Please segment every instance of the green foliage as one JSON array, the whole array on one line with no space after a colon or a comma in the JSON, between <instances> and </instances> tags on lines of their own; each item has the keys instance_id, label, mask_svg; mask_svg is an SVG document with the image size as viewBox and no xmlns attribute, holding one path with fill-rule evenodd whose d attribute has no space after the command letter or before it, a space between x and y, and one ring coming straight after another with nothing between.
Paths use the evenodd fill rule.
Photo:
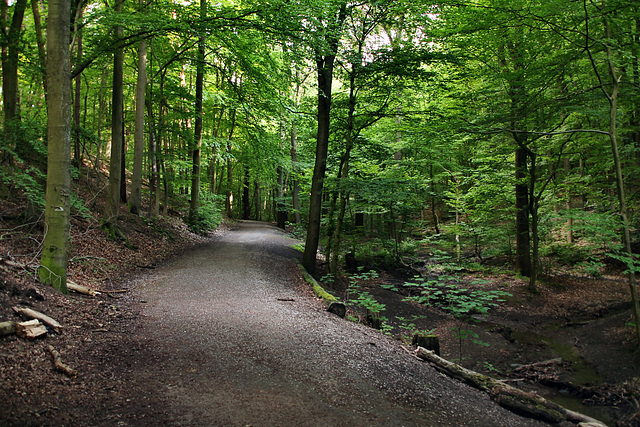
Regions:
<instances>
[{"instance_id":1,"label":"green foliage","mask_svg":"<svg viewBox=\"0 0 640 427\"><path fill-rule=\"evenodd\" d=\"M28 167L24 170L17 168L0 167L0 179L8 187L15 187L22 191L29 201L31 203L41 209L44 209L45 203L45 191L42 182L46 181L46 177L39 169L32 167Z\"/></svg>"},{"instance_id":2,"label":"green foliage","mask_svg":"<svg viewBox=\"0 0 640 427\"><path fill-rule=\"evenodd\" d=\"M359 306L364 308L372 313L379 313L385 309L385 304L379 303L369 292L363 291L365 292L359 292L356 299L354 301L355 304Z\"/></svg>"},{"instance_id":3,"label":"green foliage","mask_svg":"<svg viewBox=\"0 0 640 427\"><path fill-rule=\"evenodd\" d=\"M451 276L441 276L436 280L428 280L416 275L413 281L406 282L405 286L420 289L420 295L406 297L405 301L411 301L440 308L449 312L455 316L460 318L469 316L473 314L487 314L490 309L505 301L504 298L512 295L508 292L496 290L471 289L461 288L458 286L456 278Z\"/></svg>"},{"instance_id":4,"label":"green foliage","mask_svg":"<svg viewBox=\"0 0 640 427\"><path fill-rule=\"evenodd\" d=\"M578 267L581 267L584 272L591 277L598 278L602 276L602 271L606 264L592 259L590 259L579 263L578 262Z\"/></svg>"},{"instance_id":5,"label":"green foliage","mask_svg":"<svg viewBox=\"0 0 640 427\"><path fill-rule=\"evenodd\" d=\"M214 195L204 192L201 195L197 218L189 224L190 228L195 232L202 234L205 234L219 226L223 220L223 202L224 198L222 196Z\"/></svg>"}]
</instances>

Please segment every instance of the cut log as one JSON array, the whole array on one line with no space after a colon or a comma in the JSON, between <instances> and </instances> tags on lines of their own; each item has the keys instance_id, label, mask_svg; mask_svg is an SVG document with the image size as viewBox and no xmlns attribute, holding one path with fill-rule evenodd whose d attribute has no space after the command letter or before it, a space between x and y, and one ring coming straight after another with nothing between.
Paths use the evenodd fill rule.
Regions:
<instances>
[{"instance_id":1,"label":"cut log","mask_svg":"<svg viewBox=\"0 0 640 427\"><path fill-rule=\"evenodd\" d=\"M37 319L41 321L46 325L53 329L57 333L62 333L63 326L55 320L48 316L44 314L28 308L15 306L17 307L13 307L14 312L27 318L33 319Z\"/></svg>"},{"instance_id":2,"label":"cut log","mask_svg":"<svg viewBox=\"0 0 640 427\"><path fill-rule=\"evenodd\" d=\"M52 356L53 360L54 366L57 370L72 378L77 377L78 371L69 367L69 366L65 364L61 361L61 357L59 351L55 350L53 346L49 345L48 350Z\"/></svg>"},{"instance_id":3,"label":"cut log","mask_svg":"<svg viewBox=\"0 0 640 427\"><path fill-rule=\"evenodd\" d=\"M79 293L91 296L95 296L100 294L100 292L83 286L71 281L67 281L67 289Z\"/></svg>"},{"instance_id":4,"label":"cut log","mask_svg":"<svg viewBox=\"0 0 640 427\"><path fill-rule=\"evenodd\" d=\"M327 309L327 311L335 314L342 318L344 318L346 314L346 307L343 303L336 301L332 301L329 305Z\"/></svg>"},{"instance_id":5,"label":"cut log","mask_svg":"<svg viewBox=\"0 0 640 427\"><path fill-rule=\"evenodd\" d=\"M47 331L46 327L37 319L33 319L31 320L17 323L16 328L16 333L19 337L29 339L34 339L46 335Z\"/></svg>"},{"instance_id":6,"label":"cut log","mask_svg":"<svg viewBox=\"0 0 640 427\"><path fill-rule=\"evenodd\" d=\"M554 423L565 421L580 422L587 422L604 427L604 424L587 416L570 411L533 393L528 393L489 377L470 370L440 357L431 351L418 346L416 354L419 358L432 364L436 369L477 389L487 392L492 399L500 405L521 415Z\"/></svg>"},{"instance_id":7,"label":"cut log","mask_svg":"<svg viewBox=\"0 0 640 427\"><path fill-rule=\"evenodd\" d=\"M0 322L0 336L10 335L16 333L16 322L10 321L3 321L5 322Z\"/></svg>"}]
</instances>

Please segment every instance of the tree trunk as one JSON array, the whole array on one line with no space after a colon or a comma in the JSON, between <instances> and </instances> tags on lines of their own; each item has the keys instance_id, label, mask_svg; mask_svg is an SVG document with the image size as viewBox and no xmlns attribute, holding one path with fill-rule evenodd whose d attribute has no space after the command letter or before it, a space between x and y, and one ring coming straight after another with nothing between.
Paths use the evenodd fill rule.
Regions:
<instances>
[{"instance_id":1,"label":"tree trunk","mask_svg":"<svg viewBox=\"0 0 640 427\"><path fill-rule=\"evenodd\" d=\"M99 172L101 168L102 134L102 120L104 108L103 95L107 70L108 69L104 68L101 74L100 85L98 99L98 112L97 135L97 151L96 158L94 166L95 171ZM98 173L98 178L100 175Z\"/></svg>"},{"instance_id":2,"label":"tree trunk","mask_svg":"<svg viewBox=\"0 0 640 427\"><path fill-rule=\"evenodd\" d=\"M516 260L517 268L522 276L529 277L531 273L530 233L529 220L529 198L527 180L527 152L523 147L517 147L515 155L515 176L516 182L515 186L516 200Z\"/></svg>"},{"instance_id":3,"label":"tree trunk","mask_svg":"<svg viewBox=\"0 0 640 427\"><path fill-rule=\"evenodd\" d=\"M316 267L316 255L319 242L322 205L322 193L325 177L329 140L331 98L333 71L335 53L317 59L318 98L317 131L317 139L314 170L312 179L309 214L305 247L303 258L303 265L309 273L314 274Z\"/></svg>"},{"instance_id":4,"label":"tree trunk","mask_svg":"<svg viewBox=\"0 0 640 427\"><path fill-rule=\"evenodd\" d=\"M536 292L536 284L539 266L539 243L538 218L539 198L536 197L534 192L537 176L536 156L534 152L529 151L528 155L531 160L529 192L529 199L530 205L529 209L531 217L531 236L533 243L531 259L531 266L529 280L529 291Z\"/></svg>"},{"instance_id":5,"label":"tree trunk","mask_svg":"<svg viewBox=\"0 0 640 427\"><path fill-rule=\"evenodd\" d=\"M276 200L276 218L277 226L282 229L285 229L286 225L287 217L287 212L285 207L284 198L284 169L282 166L278 166L277 172L278 176Z\"/></svg>"},{"instance_id":6,"label":"tree trunk","mask_svg":"<svg viewBox=\"0 0 640 427\"><path fill-rule=\"evenodd\" d=\"M142 185L144 146L145 114L147 79L147 44L146 40L140 40L138 48L138 70L136 90L134 136L134 158L130 200L129 209L131 213L139 215L141 211ZM143 0L139 3L143 7Z\"/></svg>"},{"instance_id":7,"label":"tree trunk","mask_svg":"<svg viewBox=\"0 0 640 427\"><path fill-rule=\"evenodd\" d=\"M39 58L43 84L45 100L45 103L48 94L46 76L46 48L42 30L42 27L38 0L32 0L31 4L32 6L32 10L36 37L36 41L38 48L38 54Z\"/></svg>"},{"instance_id":8,"label":"tree trunk","mask_svg":"<svg viewBox=\"0 0 640 427\"><path fill-rule=\"evenodd\" d=\"M297 225L301 222L299 193L299 176L297 154L297 125L295 121L292 121L291 134L290 138L291 144L292 175L293 176L292 183L292 200L294 215L294 221Z\"/></svg>"},{"instance_id":9,"label":"tree trunk","mask_svg":"<svg viewBox=\"0 0 640 427\"><path fill-rule=\"evenodd\" d=\"M203 91L205 51L205 35L201 34L198 41L198 46L196 80L196 89L195 110L196 118L194 128L194 138L192 154L191 198L190 205L190 221L193 225L197 221L199 213L200 197L201 165L202 130L203 126ZM207 4L206 0L200 0L200 12L202 21L206 18L206 12Z\"/></svg>"},{"instance_id":10,"label":"tree trunk","mask_svg":"<svg viewBox=\"0 0 640 427\"><path fill-rule=\"evenodd\" d=\"M335 59L340 37L339 30L346 16L346 3L341 3L336 22L330 24L334 32L325 37L326 46L317 48L316 55L318 99L317 124L317 138L314 170L312 180L306 240L302 263L309 273L313 274L316 269L316 255L320 236L323 190L326 168L330 131L330 117L332 90L333 72ZM329 53L323 53L327 49Z\"/></svg>"},{"instance_id":11,"label":"tree trunk","mask_svg":"<svg viewBox=\"0 0 640 427\"><path fill-rule=\"evenodd\" d=\"M243 184L243 197L242 201L243 205L243 219L247 220L250 219L251 204L250 203L250 191L249 187L250 183L249 175L249 171L248 167L245 167L245 172Z\"/></svg>"},{"instance_id":12,"label":"tree trunk","mask_svg":"<svg viewBox=\"0 0 640 427\"><path fill-rule=\"evenodd\" d=\"M640 306L635 274L633 266L635 262L631 245L630 228L628 217L628 208L627 208L623 173L617 141L617 106L619 94L619 84L620 80L616 71L611 44L606 43L607 59L611 81L611 93L606 95L609 102L610 109L609 126L609 135L616 175L616 185L618 196L619 210L622 221L624 251L629 260L628 263L628 279L633 307L633 311L637 338L637 344L640 349ZM611 36L611 30L606 17L604 17L604 21L606 37L609 42L612 41Z\"/></svg>"},{"instance_id":13,"label":"tree trunk","mask_svg":"<svg viewBox=\"0 0 640 427\"><path fill-rule=\"evenodd\" d=\"M352 69L349 78L349 94L347 120L345 132L345 152L342 160L338 178L338 197L337 205L338 211L333 230L333 235L329 236L330 242L327 246L329 247L331 256L328 256L329 270L333 275L337 274L338 259L340 252L340 245L343 226L349 192L346 185L349 174L350 156L353 146L353 142L355 138L354 131L354 117L357 99L356 98L356 82L355 80L356 72L355 68L360 65L352 64Z\"/></svg>"},{"instance_id":14,"label":"tree trunk","mask_svg":"<svg viewBox=\"0 0 640 427\"><path fill-rule=\"evenodd\" d=\"M14 7L14 11L10 25L7 29L3 21L4 42L2 48L2 72L3 82L2 87L3 101L5 142L11 142L9 146L14 145L18 152L23 148L16 142L18 135L16 127L16 121L19 120L18 111L18 71L20 47L20 39L22 24L27 3L27 0L16 0ZM7 4L3 2L3 16L6 11Z\"/></svg>"},{"instance_id":15,"label":"tree trunk","mask_svg":"<svg viewBox=\"0 0 640 427\"><path fill-rule=\"evenodd\" d=\"M74 134L74 164L79 168L83 162L81 150L80 120L81 94L82 73L78 73L75 79L73 110ZM80 64L82 61L83 50L82 45L82 27L78 28L77 22L75 26L77 29L75 36L77 45L76 49L76 63ZM75 20L82 19L82 5L78 4L79 9Z\"/></svg>"},{"instance_id":16,"label":"tree trunk","mask_svg":"<svg viewBox=\"0 0 640 427\"><path fill-rule=\"evenodd\" d=\"M571 212L565 224L565 234L567 243L572 244L574 240L573 237L573 231L574 221ZM566 210L570 212L572 205L572 192L570 188L567 188L565 207ZM569 157L564 157L564 166L565 176L568 177L571 171L571 163Z\"/></svg>"},{"instance_id":17,"label":"tree trunk","mask_svg":"<svg viewBox=\"0 0 640 427\"><path fill-rule=\"evenodd\" d=\"M111 149L109 173L109 186L106 203L104 218L105 225L114 233L117 226L117 220L119 212L122 162L123 141L123 50L120 46L114 53L114 63L112 91L112 118ZM121 26L115 26L114 31L117 39L122 38L123 30ZM116 13L120 12L123 0L117 0L115 6Z\"/></svg>"},{"instance_id":18,"label":"tree trunk","mask_svg":"<svg viewBox=\"0 0 640 427\"><path fill-rule=\"evenodd\" d=\"M48 162L45 216L45 233L41 260L38 275L41 281L51 285L61 292L66 293L67 269L69 246L70 208L70 175L71 87L69 53L70 0L49 0L48 23L47 52L48 57L47 80L51 85L47 102L48 119L47 124Z\"/></svg>"},{"instance_id":19,"label":"tree trunk","mask_svg":"<svg viewBox=\"0 0 640 427\"><path fill-rule=\"evenodd\" d=\"M262 199L260 186L260 182L256 179L254 182L254 219L260 221L262 218Z\"/></svg>"}]
</instances>

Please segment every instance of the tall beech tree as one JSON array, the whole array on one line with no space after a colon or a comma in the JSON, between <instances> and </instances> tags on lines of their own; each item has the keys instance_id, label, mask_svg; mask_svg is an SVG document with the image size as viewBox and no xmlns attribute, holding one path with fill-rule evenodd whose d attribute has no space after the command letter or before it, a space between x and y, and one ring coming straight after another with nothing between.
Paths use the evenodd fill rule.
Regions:
<instances>
[{"instance_id":1,"label":"tall beech tree","mask_svg":"<svg viewBox=\"0 0 640 427\"><path fill-rule=\"evenodd\" d=\"M122 160L124 129L123 118L124 120L123 101L123 70L124 54L123 47L117 46L113 55L112 103L111 144L111 148L109 168L109 185L104 215L104 224L114 236L117 232L117 226L121 196L122 174L122 169L124 166ZM115 41L118 45L123 37L123 29L122 25L116 24L113 29ZM117 13L121 11L124 0L116 0L113 10Z\"/></svg>"},{"instance_id":2,"label":"tall beech tree","mask_svg":"<svg viewBox=\"0 0 640 427\"><path fill-rule=\"evenodd\" d=\"M145 115L147 84L147 40L144 39L139 42L138 47L137 81L136 88L135 113L134 136L134 157L131 190L131 194L129 204L129 211L135 214L140 214L141 210L144 149ZM140 9L144 9L144 0L140 0Z\"/></svg>"},{"instance_id":3,"label":"tall beech tree","mask_svg":"<svg viewBox=\"0 0 640 427\"><path fill-rule=\"evenodd\" d=\"M200 205L201 162L201 155L203 132L203 95L204 81L205 59L205 36L202 28L198 37L195 90L195 117L194 134L192 146L192 166L190 210L190 222L194 225L198 220L198 212ZM206 19L207 5L207 0L200 0L200 18L202 22Z\"/></svg>"},{"instance_id":4,"label":"tall beech tree","mask_svg":"<svg viewBox=\"0 0 640 427\"><path fill-rule=\"evenodd\" d=\"M71 88L69 50L70 24L70 0L50 0L48 15L47 48L47 79L49 90L47 101L48 118L47 123L47 139L48 149L45 221L45 236L38 274L41 281L66 294L67 271L69 240L71 181L70 167L71 145Z\"/></svg>"},{"instance_id":5,"label":"tall beech tree","mask_svg":"<svg viewBox=\"0 0 640 427\"><path fill-rule=\"evenodd\" d=\"M333 4L318 21L314 33L317 45L313 47L314 51L317 75L317 129L315 159L311 189L306 241L302 264L310 273L314 273L316 269L316 256L319 243L322 211L322 199L325 176L330 134L330 115L334 65L341 37L342 27L347 15L347 2L340 1Z\"/></svg>"}]
</instances>

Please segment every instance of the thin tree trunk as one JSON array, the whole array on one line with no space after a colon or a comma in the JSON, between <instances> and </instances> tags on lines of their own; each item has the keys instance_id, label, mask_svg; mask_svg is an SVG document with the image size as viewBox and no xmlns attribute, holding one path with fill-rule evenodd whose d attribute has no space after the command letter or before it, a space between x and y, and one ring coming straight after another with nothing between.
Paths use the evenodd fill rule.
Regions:
<instances>
[{"instance_id":1,"label":"thin tree trunk","mask_svg":"<svg viewBox=\"0 0 640 427\"><path fill-rule=\"evenodd\" d=\"M48 95L46 76L46 69L47 65L46 56L46 48L43 34L38 0L32 0L31 4L32 8L36 38L36 42L38 47L38 54L39 58L42 77L45 100L45 103Z\"/></svg>"},{"instance_id":2,"label":"thin tree trunk","mask_svg":"<svg viewBox=\"0 0 640 427\"><path fill-rule=\"evenodd\" d=\"M50 285L66 294L67 269L69 246L70 202L70 175L71 87L69 53L70 0L49 0L47 51L48 58L47 79L51 88L47 101L48 119L47 125L48 159L45 218L45 232L42 255L38 275L41 281Z\"/></svg>"},{"instance_id":3,"label":"thin tree trunk","mask_svg":"<svg viewBox=\"0 0 640 427\"><path fill-rule=\"evenodd\" d=\"M294 215L294 220L297 225L301 222L300 208L299 191L300 186L298 161L297 158L297 124L293 120L291 130L291 138L290 136L291 146L292 174L293 175L292 184L292 200Z\"/></svg>"},{"instance_id":4,"label":"thin tree trunk","mask_svg":"<svg viewBox=\"0 0 640 427\"><path fill-rule=\"evenodd\" d=\"M74 164L79 168L83 162L81 150L80 119L82 72L75 77L75 84L73 110L74 132ZM82 39L82 27L78 28L77 22L76 25L77 31L75 36L77 44L76 47L76 63L78 64L82 63L83 50ZM77 13L76 20L81 20L83 13L81 4L78 4L79 9Z\"/></svg>"},{"instance_id":5,"label":"thin tree trunk","mask_svg":"<svg viewBox=\"0 0 640 427\"><path fill-rule=\"evenodd\" d=\"M349 191L347 189L347 180L349 176L350 157L353 146L355 128L354 117L357 99L356 98L356 82L355 80L356 72L355 68L360 65L352 64L352 68L349 78L349 91L348 108L345 138L345 152L342 160L338 178L338 194L337 207L338 212L336 217L332 234L329 238L328 247L330 252L327 256L329 263L329 270L333 275L337 274L338 260L340 252L340 246L345 213Z\"/></svg>"},{"instance_id":6,"label":"thin tree trunk","mask_svg":"<svg viewBox=\"0 0 640 427\"><path fill-rule=\"evenodd\" d=\"M199 214L200 196L201 166L202 131L203 125L203 94L205 50L205 36L201 34L198 41L198 46L196 80L196 89L195 110L196 118L194 128L194 144L192 152L191 200L190 203L190 220L192 224L196 222ZM206 18L206 12L207 4L206 0L200 0L200 12L202 21Z\"/></svg>"},{"instance_id":7,"label":"thin tree trunk","mask_svg":"<svg viewBox=\"0 0 640 427\"><path fill-rule=\"evenodd\" d=\"M103 95L107 70L105 67L102 72L101 76L99 92L98 101L98 111L97 134L97 150L96 159L94 167L95 171L99 172L101 168L102 134L102 120L104 107ZM98 174L97 176L99 177L102 175Z\"/></svg>"},{"instance_id":8,"label":"thin tree trunk","mask_svg":"<svg viewBox=\"0 0 640 427\"><path fill-rule=\"evenodd\" d=\"M135 125L134 123L134 158L130 201L129 208L130 212L137 215L141 213L142 183L144 148L145 113L147 78L147 51L146 40L140 40L138 48L138 70L136 92ZM141 0L139 5L143 6L143 0Z\"/></svg>"},{"instance_id":9,"label":"thin tree trunk","mask_svg":"<svg viewBox=\"0 0 640 427\"><path fill-rule=\"evenodd\" d=\"M254 218L255 220L260 221L262 218L262 199L261 192L260 183L257 179L254 182L254 210L255 208Z\"/></svg>"},{"instance_id":10,"label":"thin tree trunk","mask_svg":"<svg viewBox=\"0 0 640 427\"><path fill-rule=\"evenodd\" d=\"M536 156L534 152L529 151L528 155L530 159L530 175L529 194L531 222L532 251L531 260L531 272L529 278L529 291L536 292L536 284L539 266L539 242L538 219L538 215L539 199L535 195L534 191L537 178L537 173Z\"/></svg>"},{"instance_id":11,"label":"thin tree trunk","mask_svg":"<svg viewBox=\"0 0 640 427\"><path fill-rule=\"evenodd\" d=\"M11 23L8 28L3 28L5 35L5 43L2 47L2 72L3 82L2 86L4 119L4 126L5 142L10 142L14 145L18 152L23 149L16 141L19 136L16 127L16 121L19 120L18 107L18 71L20 47L20 37L22 28L22 24L27 3L27 0L16 0L14 7L14 11ZM6 12L7 4L3 2L3 12Z\"/></svg>"},{"instance_id":12,"label":"thin tree trunk","mask_svg":"<svg viewBox=\"0 0 640 427\"><path fill-rule=\"evenodd\" d=\"M243 201L242 199L243 207L243 219L246 220L250 219L250 212L251 208L250 203L250 191L249 187L250 183L249 176L249 169L245 166L245 172L243 184Z\"/></svg>"},{"instance_id":13,"label":"thin tree trunk","mask_svg":"<svg viewBox=\"0 0 640 427\"><path fill-rule=\"evenodd\" d=\"M629 260L629 264L634 263L634 256L631 245L630 229L628 217L628 211L625 192L623 171L618 147L617 136L617 106L619 94L619 87L620 79L617 74L615 66L611 44L612 40L610 26L605 15L604 23L607 41L606 47L607 59L611 81L611 94L605 93L609 102L610 109L609 126L609 134L616 175L616 185L618 196L619 206L619 210L622 221L624 250ZM635 274L630 265L628 275L628 279L633 307L633 311L638 345L640 349L640 306Z\"/></svg>"}]
</instances>

